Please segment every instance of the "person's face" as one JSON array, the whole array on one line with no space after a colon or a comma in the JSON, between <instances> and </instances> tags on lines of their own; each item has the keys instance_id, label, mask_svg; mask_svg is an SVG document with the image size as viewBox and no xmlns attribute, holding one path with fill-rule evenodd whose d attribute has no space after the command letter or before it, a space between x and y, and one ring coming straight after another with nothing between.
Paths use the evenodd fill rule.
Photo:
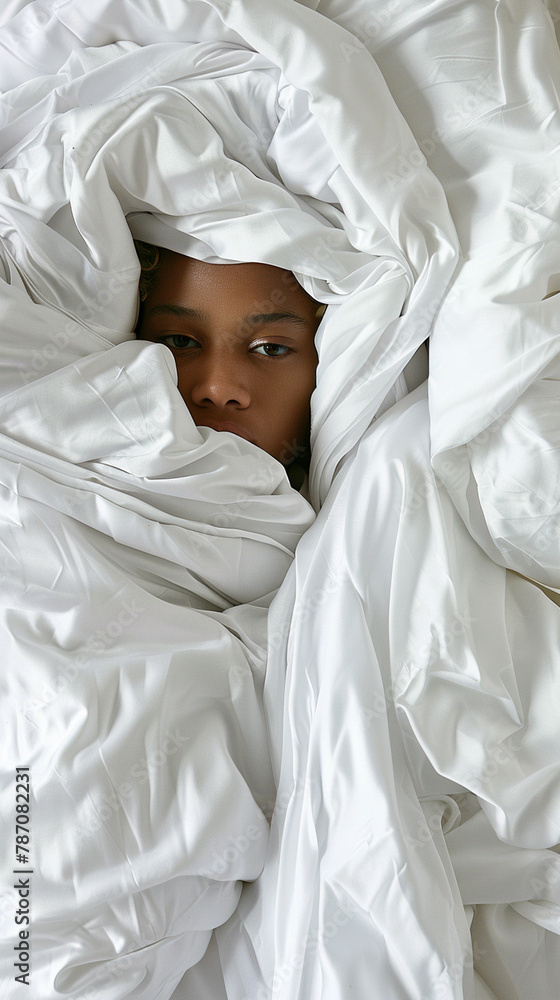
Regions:
<instances>
[{"instance_id":1,"label":"person's face","mask_svg":"<svg viewBox=\"0 0 560 1000\"><path fill-rule=\"evenodd\" d=\"M318 305L301 287L290 272L263 263L209 264L166 250L162 252L155 280L145 301L137 333L138 337L167 345L173 352L177 365L179 390L196 425L234 432L252 442L286 465L303 453L308 443L310 423L310 397L314 388L317 359L313 338L319 322L316 313Z\"/></svg>"}]
</instances>

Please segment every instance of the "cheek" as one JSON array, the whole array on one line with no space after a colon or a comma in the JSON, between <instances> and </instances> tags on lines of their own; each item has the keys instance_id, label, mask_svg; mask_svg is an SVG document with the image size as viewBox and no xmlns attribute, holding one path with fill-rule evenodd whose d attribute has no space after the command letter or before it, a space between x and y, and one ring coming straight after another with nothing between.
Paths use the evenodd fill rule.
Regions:
<instances>
[{"instance_id":1,"label":"cheek","mask_svg":"<svg viewBox=\"0 0 560 1000\"><path fill-rule=\"evenodd\" d=\"M295 380L291 380L282 398L280 422L277 426L279 435L281 424L283 432L283 437L291 441L297 439L298 443L307 443L310 424L310 399L315 386L315 369L313 368L303 373Z\"/></svg>"},{"instance_id":2,"label":"cheek","mask_svg":"<svg viewBox=\"0 0 560 1000\"><path fill-rule=\"evenodd\" d=\"M191 416L196 424L196 411L192 399L192 380L182 366L180 362L177 362L177 387Z\"/></svg>"},{"instance_id":3,"label":"cheek","mask_svg":"<svg viewBox=\"0 0 560 1000\"><path fill-rule=\"evenodd\" d=\"M316 362L313 361L308 363L297 376L293 383L293 402L294 410L298 415L299 420L305 422L309 422L310 410L310 402L312 394L316 386Z\"/></svg>"},{"instance_id":4,"label":"cheek","mask_svg":"<svg viewBox=\"0 0 560 1000\"><path fill-rule=\"evenodd\" d=\"M191 410L192 377L189 377L188 371L176 358L177 368L177 383L179 391L184 401Z\"/></svg>"}]
</instances>

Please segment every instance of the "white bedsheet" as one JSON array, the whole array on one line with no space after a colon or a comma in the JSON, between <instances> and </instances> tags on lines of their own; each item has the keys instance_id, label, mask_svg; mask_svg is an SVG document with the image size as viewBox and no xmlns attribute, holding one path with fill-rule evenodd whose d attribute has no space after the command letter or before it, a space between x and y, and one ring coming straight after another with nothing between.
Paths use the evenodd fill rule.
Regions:
<instances>
[{"instance_id":1,"label":"white bedsheet","mask_svg":"<svg viewBox=\"0 0 560 1000\"><path fill-rule=\"evenodd\" d=\"M2 995L15 996L12 769L32 767L33 799L33 988L43 1000L554 1000L559 971L558 607L538 585L505 567L557 587L552 503L537 485L541 463L526 461L517 408L525 407L534 455L548 455L548 495L556 496L549 410L536 404L554 378L558 313L556 164L558 64L552 21L540 3L38 0L9 4L0 33L0 373L5 670L3 679ZM311 507L290 488L282 466L240 438L195 428L176 390L170 352L133 342L138 267L131 234L212 261L260 260L292 269L306 290L329 305L318 333L318 384L312 400ZM428 409L425 388L404 399L410 384L402 372L429 332L432 335ZM526 524L500 501L503 452L526 496ZM552 541L531 547L536 523ZM267 818L279 787L269 844Z\"/></svg>"},{"instance_id":2,"label":"white bedsheet","mask_svg":"<svg viewBox=\"0 0 560 1000\"><path fill-rule=\"evenodd\" d=\"M10 667L4 675L3 817L12 831L15 765L31 767L33 891L32 988L42 997L168 997L184 971L203 955L213 927L224 922L237 904L242 880L253 880L263 868L274 789L261 696L267 607L289 565L296 542L314 518L310 506L291 489L279 463L235 437L195 429L174 385L174 364L166 348L131 343L137 304L138 266L130 232L211 260L263 260L293 269L307 289L334 306L321 331L321 391L316 396L315 494L326 491L332 472L389 392L388 404L408 388L399 374L426 333L399 316L404 300L442 293L455 265L454 234L441 189L428 171L401 196L399 214L369 185L368 159L391 155L394 127L405 142L414 143L373 63L349 81L329 57L341 33L325 20L312 62L305 23L319 16L293 5L301 21L299 50L293 50L293 26L273 51L296 85L268 57L274 8L232 9L232 18L260 36L264 56L241 44L206 5L164 7L159 21L153 6L133 3L103 10L84 3L27 4L4 28L0 196L3 277L2 438L6 562L4 632ZM379 88L378 115L387 139L384 151L370 141L356 104L353 145L347 142L348 114L333 97L341 84L348 90ZM13 994L14 891L7 888L4 900L2 989ZM333 372L344 337L347 383L333 391ZM423 227L421 203L431 191L439 228ZM3 872L14 866L14 838L2 837ZM315 169L294 158L293 144L301 135ZM320 127L298 85L309 87L321 114Z\"/></svg>"},{"instance_id":3,"label":"white bedsheet","mask_svg":"<svg viewBox=\"0 0 560 1000\"><path fill-rule=\"evenodd\" d=\"M314 517L308 503L291 489L280 465L240 438L198 430L186 420L164 348L132 342L86 358L0 399L3 574L2 646L6 657L2 683L3 871L15 884L31 866L33 996L169 996L182 971L204 954L212 927L233 912L240 890L239 879L255 878L265 856L274 787L268 756L254 750L267 742L261 692L266 656L266 606L290 563L297 538ZM30 866L15 854L15 766L29 766L32 792ZM12 952L16 903L6 890L3 896L2 995L16 995Z\"/></svg>"},{"instance_id":4,"label":"white bedsheet","mask_svg":"<svg viewBox=\"0 0 560 1000\"><path fill-rule=\"evenodd\" d=\"M280 652L269 660L265 693L269 712L285 690L284 726L272 735L279 786L269 857L264 872L218 938L230 998L442 997L516 1000L559 996L559 938L558 612L547 593L503 566L558 587L557 472L557 300L542 298L558 289L558 53L551 20L541 4L339 3L324 0L317 9L354 31L358 40L346 51L351 62L373 52L430 165L445 186L464 259L435 319L430 342L430 422L424 401L411 396L368 430L340 472L317 520L297 549L296 561L271 612L271 634L284 636ZM395 189L407 182L424 159L403 152L388 183Z\"/></svg>"},{"instance_id":5,"label":"white bedsheet","mask_svg":"<svg viewBox=\"0 0 560 1000\"><path fill-rule=\"evenodd\" d=\"M298 546L295 562L270 613L271 644L264 700L274 718L285 687L284 716L275 736L278 797L268 861L258 883L247 889L236 914L218 935L229 998L337 999L377 992L390 998L485 997L514 1000L556 996L560 970L560 859L555 851L560 823L560 791L558 750L560 609L535 585L491 562L467 531L447 493L430 470L427 394L422 387L383 416L365 435L338 475L318 518Z\"/></svg>"},{"instance_id":6,"label":"white bedsheet","mask_svg":"<svg viewBox=\"0 0 560 1000\"><path fill-rule=\"evenodd\" d=\"M404 0L321 0L317 9L357 34L353 59L360 43L372 52L420 147L414 158L404 149L390 182L395 189L414 173L423 156L444 187L461 246L461 261L451 289L435 318L430 340L430 401L432 454L435 467L474 536L492 558L554 588L560 587L560 525L558 519L558 426L556 400L559 308L557 298L544 299L560 290L560 169L555 151L560 140L558 105L560 68L554 28L560 24L558 0L499 2L409 4Z\"/></svg>"}]
</instances>

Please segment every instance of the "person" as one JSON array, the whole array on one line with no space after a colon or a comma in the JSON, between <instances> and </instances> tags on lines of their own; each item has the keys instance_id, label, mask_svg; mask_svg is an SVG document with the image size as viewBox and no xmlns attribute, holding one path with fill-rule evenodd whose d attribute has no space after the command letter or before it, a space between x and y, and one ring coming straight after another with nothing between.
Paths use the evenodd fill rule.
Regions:
<instances>
[{"instance_id":1,"label":"person","mask_svg":"<svg viewBox=\"0 0 560 1000\"><path fill-rule=\"evenodd\" d=\"M137 338L164 344L172 351L177 365L178 387L196 425L236 434L257 445L286 466L292 487L301 488L309 463L310 400L315 384L317 358L314 337L325 308L308 295L290 272L276 266L257 262L228 264L206 263L160 247L135 241L141 265L140 290L140 309L136 330Z\"/></svg>"}]
</instances>

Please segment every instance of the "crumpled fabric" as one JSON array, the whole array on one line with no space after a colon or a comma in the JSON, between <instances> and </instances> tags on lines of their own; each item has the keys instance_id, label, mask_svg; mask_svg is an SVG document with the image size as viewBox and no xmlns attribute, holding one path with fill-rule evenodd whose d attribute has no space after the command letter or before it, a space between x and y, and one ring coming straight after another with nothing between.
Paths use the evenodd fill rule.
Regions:
<instances>
[{"instance_id":1,"label":"crumpled fabric","mask_svg":"<svg viewBox=\"0 0 560 1000\"><path fill-rule=\"evenodd\" d=\"M443 2L426 7L397 0L387 5L361 0L321 0L316 9L355 33L354 49L348 49L348 59L358 58L362 46L374 55L397 103L414 133L419 149L414 158L404 148L390 182L395 189L410 178L424 158L443 185L459 239L461 258L452 288L435 316L430 338L430 403L433 464L473 535L493 560L556 590L560 587L560 564L557 477L557 407L560 257L559 203L560 189L556 151L560 137L557 111L560 74L557 37L560 21L558 0L459 4Z\"/></svg>"},{"instance_id":2,"label":"crumpled fabric","mask_svg":"<svg viewBox=\"0 0 560 1000\"><path fill-rule=\"evenodd\" d=\"M268 608L341 463L372 419L410 389L404 370L427 335L424 302L442 297L457 263L456 238L442 188L428 169L391 200L370 178L394 157L395 135L413 150L414 141L373 60L349 73L334 58L347 33L313 11L292 2L285 26L275 4L153 4L138 0L100 4L39 1L9 6L1 31L0 174L0 305L3 334L0 392L4 644L8 666L3 675L2 816L11 831L15 766L29 767L33 799L30 858L33 864L32 989L45 1000L62 997L165 998L206 952L212 931L234 912L244 882L254 880L264 867L275 788L263 700ZM258 260L287 268L328 308L317 337L320 361L312 408L311 506L291 488L283 466L241 438L195 427L177 390L174 362L166 347L135 342L139 268L133 236L210 261ZM2 990L14 992L12 890L3 899ZM375 127L356 95L376 91ZM13 837L2 836L2 870L13 868ZM434 206L426 225L425 198Z\"/></svg>"},{"instance_id":3,"label":"crumpled fabric","mask_svg":"<svg viewBox=\"0 0 560 1000\"><path fill-rule=\"evenodd\" d=\"M457 265L457 241L443 192L427 166L390 196L383 176L396 164L396 146L414 151L417 146L373 59L354 63L351 72L337 57L348 33L303 5L292 3L285 19L279 19L275 5L248 3L165 5L146 45L145 19L155 20L151 5L135 0L93 8L84 1L27 5L3 30L2 44L9 53L5 73L20 84L4 98L1 161L3 165L2 234L9 269L22 272L35 298L68 313L67 344L52 360L35 344L39 354L11 361L17 381L61 365L83 350L70 322L78 319L89 331L116 343L129 336L136 309L137 263L130 234L209 261L259 260L292 270L307 292L330 305L318 336L318 386L312 402L312 461L309 490L315 507L323 501L337 465L379 409L408 390L398 376L427 336L434 311ZM377 94L375 103L366 107L356 97L364 91ZM166 164L161 173L148 167L159 159ZM54 266L45 269L45 254Z\"/></svg>"},{"instance_id":4,"label":"crumpled fabric","mask_svg":"<svg viewBox=\"0 0 560 1000\"><path fill-rule=\"evenodd\" d=\"M7 661L2 680L2 816L11 833L15 814L15 767L29 767L32 801L29 846L15 856L13 836L2 836L2 871L32 869L32 988L39 997L169 995L183 970L203 956L213 927L234 910L243 880L257 876L265 858L274 786L268 755L254 751L268 742L261 695L266 659L266 608L290 565L297 540L314 518L309 504L289 486L282 465L242 438L199 430L186 416L166 350L159 345L130 342L80 360L0 398L3 573L1 631ZM12 996L15 973L7 945L13 936L12 899L4 894L2 989Z\"/></svg>"},{"instance_id":5,"label":"crumpled fabric","mask_svg":"<svg viewBox=\"0 0 560 1000\"><path fill-rule=\"evenodd\" d=\"M560 811L558 739L560 608L536 584L494 563L472 538L446 490L430 468L428 390L422 386L373 424L342 468L319 515L298 546L295 562L270 610L265 705L277 724L270 735L278 790L267 863L257 882L245 890L236 913L216 932L228 998L272 997L276 1000L366 997L373 984L387 997L522 1000L545 995L560 973L560 869L557 851Z\"/></svg>"},{"instance_id":6,"label":"crumpled fabric","mask_svg":"<svg viewBox=\"0 0 560 1000\"><path fill-rule=\"evenodd\" d=\"M190 2L17 0L8 4L1 33L0 176L3 468L8 552L27 539L6 567L5 646L16 669L6 674L4 772L29 760L36 788L34 982L43 997L167 998L173 993L182 1000L298 1000L358 997L526 1000L552 995L558 981L557 606L540 585L556 585L535 537L535 514L550 514L554 475L535 507L537 462L523 464L517 406L540 453L549 451L550 421L530 400L556 356L555 241L557 59L552 17L537 0L489 5L334 2ZM329 306L317 335L319 364L312 404L311 499L315 513L290 490L283 468L242 440L195 429L176 391L170 353L133 343L138 271L132 235L211 261L260 260L291 269L306 290ZM410 398L405 368L430 333L429 408L423 389ZM525 526L511 504L511 481L497 482L505 453L528 498ZM11 895L2 909L6 938L13 938ZM11 816L10 781L6 781L2 815ZM12 989L13 969L3 967L5 990Z\"/></svg>"},{"instance_id":7,"label":"crumpled fabric","mask_svg":"<svg viewBox=\"0 0 560 1000\"><path fill-rule=\"evenodd\" d=\"M348 64L372 51L419 144L413 157L404 149L387 181L395 190L427 162L444 185L463 254L455 278L434 317L430 341L429 414L420 399L403 401L368 430L337 476L316 522L297 549L295 564L270 611L272 647L264 693L269 714L278 720L270 735L279 790L267 865L257 883L246 890L237 913L216 934L228 998L325 998L369 995L523 1000L557 995L559 974L558 623L555 595L558 567L556 518L557 244L557 174L558 4L533 3L415 5L324 1L315 7L354 33L345 50ZM271 710L284 697L283 718Z\"/></svg>"}]
</instances>

